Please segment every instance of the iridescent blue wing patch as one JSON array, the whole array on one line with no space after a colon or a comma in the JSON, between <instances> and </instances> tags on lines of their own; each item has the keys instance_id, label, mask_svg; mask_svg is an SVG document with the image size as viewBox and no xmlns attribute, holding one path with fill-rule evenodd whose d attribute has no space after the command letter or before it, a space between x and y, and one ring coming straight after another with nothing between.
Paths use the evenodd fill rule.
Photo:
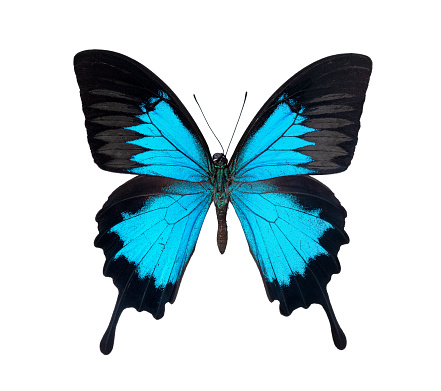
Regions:
<instances>
[{"instance_id":1,"label":"iridescent blue wing patch","mask_svg":"<svg viewBox=\"0 0 441 391\"><path fill-rule=\"evenodd\" d=\"M82 100L91 152L98 166L109 171L142 175L129 181L114 192L97 216L99 231L95 244L104 250L106 257L104 274L112 278L119 291L117 302L108 328L101 342L101 351L107 355L112 349L116 325L123 310L128 307L149 311L157 320L163 316L166 303L174 301L186 266L194 250L199 233L210 203L214 199L218 218L218 248L223 251L226 245L226 213L229 200L233 203L244 229L251 252L260 270L269 299L280 301L280 312L287 316L297 307L307 307L313 303L321 303L328 316L336 346L342 350L347 343L334 314L325 288L332 275L340 271L337 254L341 245L349 242L344 227L345 211L329 189L307 175L336 173L345 170L351 162L357 140L359 122L372 65L370 59L364 55L346 54L325 58L303 69L278 89L257 114L239 142L228 166L219 159L213 162L204 138L188 112L170 88L148 69L134 60L114 52L92 50L76 54L74 64Z\"/></svg>"},{"instance_id":2,"label":"iridescent blue wing patch","mask_svg":"<svg viewBox=\"0 0 441 391\"><path fill-rule=\"evenodd\" d=\"M361 114L372 67L369 57L356 54L343 54L322 59L308 66L284 83L269 99L255 117L240 140L229 165L231 200L242 224L253 256L261 272L269 300L280 300L280 312L287 316L297 307L307 307L313 303L320 303L328 315L335 345L342 350L346 345L346 339L334 315L325 287L333 274L340 271L337 254L341 245L349 241L344 229L345 211L329 189L306 175L311 174L329 174L343 171L349 166L356 146Z\"/></svg>"},{"instance_id":3,"label":"iridescent blue wing patch","mask_svg":"<svg viewBox=\"0 0 441 391\"><path fill-rule=\"evenodd\" d=\"M249 183L249 182L236 183L232 188L231 200L242 225L252 254L259 269L270 301L279 300L281 314L288 316L298 307L308 308L312 303L320 303L328 315L335 344L340 350L346 346L346 339L334 315L325 286L330 281L331 275L340 271L340 266L337 256L340 246L350 241L344 229L345 210L329 189L318 181L308 176L291 176Z\"/></svg>"},{"instance_id":4,"label":"iridescent blue wing patch","mask_svg":"<svg viewBox=\"0 0 441 391\"><path fill-rule=\"evenodd\" d=\"M329 174L343 171L349 166L356 146L361 114L372 66L371 60L366 56L355 54L343 54L329 57L316 62L305 68L287 81L272 95L255 117L239 142L230 162L231 177L238 181L254 181L289 175L316 174Z\"/></svg>"},{"instance_id":5,"label":"iridescent blue wing patch","mask_svg":"<svg viewBox=\"0 0 441 391\"><path fill-rule=\"evenodd\" d=\"M139 63L123 55L109 51L91 50L78 53L74 59L74 67L80 89L91 151L95 161L99 167L108 171L160 176L196 182L205 181L211 172L211 157L206 142L194 121L184 106L170 88L152 72Z\"/></svg>"},{"instance_id":6,"label":"iridescent blue wing patch","mask_svg":"<svg viewBox=\"0 0 441 391\"><path fill-rule=\"evenodd\" d=\"M150 176L138 176L124 184L113 192L97 216L99 232L94 245L103 249L106 257L104 274L112 278L119 291L117 302L111 321L101 343L101 351L107 355L112 350L115 330L120 314L125 308L133 307L140 311L149 311L157 320L163 316L165 304L175 300L182 276L195 247L200 230L211 201L211 192L212 186L210 182L197 183Z\"/></svg>"}]
</instances>

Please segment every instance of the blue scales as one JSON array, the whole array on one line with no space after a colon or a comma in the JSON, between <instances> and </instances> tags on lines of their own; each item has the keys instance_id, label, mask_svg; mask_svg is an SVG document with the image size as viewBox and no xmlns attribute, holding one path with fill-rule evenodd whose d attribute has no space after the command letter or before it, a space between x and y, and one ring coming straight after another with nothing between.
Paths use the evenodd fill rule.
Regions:
<instances>
[{"instance_id":1,"label":"blue scales","mask_svg":"<svg viewBox=\"0 0 441 391\"><path fill-rule=\"evenodd\" d=\"M99 232L94 244L105 252L104 275L111 277L119 292L114 311L100 346L103 354L109 354L113 348L116 325L124 309L130 307L149 312L157 319L163 317L166 303L175 301L184 272L195 249L198 237L209 206L214 202L218 221L217 243L220 252L225 253L228 238L226 217L230 201L241 222L251 254L259 269L269 301L279 300L281 314L288 316L298 307L306 308L315 303L321 304L328 317L335 346L344 350L346 338L336 319L326 289L332 275L341 271L337 255L341 245L348 243L349 239L344 229L346 212L331 190L309 175L333 174L346 170L354 154L363 106L372 66L370 58L357 54L344 54L327 57L308 66L293 76L273 94L258 112L244 133L229 161L224 154L211 154L203 135L183 104L167 85L143 65L121 54L99 50L90 50L76 54L74 66L81 93L89 144L95 163L104 170L138 175L114 191L96 217Z\"/></svg>"}]
</instances>

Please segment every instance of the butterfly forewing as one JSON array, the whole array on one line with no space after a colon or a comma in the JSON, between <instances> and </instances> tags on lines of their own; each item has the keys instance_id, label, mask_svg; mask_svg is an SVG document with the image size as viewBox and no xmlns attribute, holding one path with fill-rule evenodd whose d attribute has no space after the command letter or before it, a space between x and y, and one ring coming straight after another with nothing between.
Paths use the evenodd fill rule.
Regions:
<instances>
[{"instance_id":1,"label":"butterfly forewing","mask_svg":"<svg viewBox=\"0 0 441 391\"><path fill-rule=\"evenodd\" d=\"M232 177L239 181L252 181L290 175L313 174L329 174L343 171L349 166L356 145L362 110L372 66L371 60L366 56L355 54L344 54L329 57L318 61L299 72L282 85L265 104L255 117L239 142L230 162L230 170Z\"/></svg>"},{"instance_id":2,"label":"butterfly forewing","mask_svg":"<svg viewBox=\"0 0 441 391\"><path fill-rule=\"evenodd\" d=\"M78 53L74 60L74 66L80 88L90 147L95 161L101 168L109 171L169 177L176 179L198 182L207 180L210 176L212 164L208 147L201 133L191 116L171 89L147 68L128 57L109 51L90 50Z\"/></svg>"}]
</instances>

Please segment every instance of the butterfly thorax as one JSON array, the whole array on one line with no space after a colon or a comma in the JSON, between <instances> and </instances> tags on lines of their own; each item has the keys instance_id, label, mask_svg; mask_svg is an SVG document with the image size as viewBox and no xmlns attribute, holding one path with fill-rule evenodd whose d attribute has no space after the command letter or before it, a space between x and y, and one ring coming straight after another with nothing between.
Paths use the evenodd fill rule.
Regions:
<instances>
[{"instance_id":1,"label":"butterfly thorax","mask_svg":"<svg viewBox=\"0 0 441 391\"><path fill-rule=\"evenodd\" d=\"M214 171L213 180L214 178L213 189L213 201L215 205L218 224L217 242L219 250L223 255L226 248L228 235L227 232L226 216L230 197L228 186L228 161L224 154L217 153L213 155Z\"/></svg>"}]
</instances>

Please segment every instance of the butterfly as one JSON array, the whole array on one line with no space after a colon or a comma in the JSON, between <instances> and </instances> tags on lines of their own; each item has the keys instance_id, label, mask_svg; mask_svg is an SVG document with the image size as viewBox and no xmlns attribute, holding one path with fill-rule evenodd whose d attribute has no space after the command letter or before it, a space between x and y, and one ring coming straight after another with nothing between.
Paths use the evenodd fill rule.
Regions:
<instances>
[{"instance_id":1,"label":"butterfly","mask_svg":"<svg viewBox=\"0 0 441 391\"><path fill-rule=\"evenodd\" d=\"M238 215L252 255L260 272L268 299L280 301L280 314L288 316L298 307L308 308L312 303L320 303L328 317L335 347L345 349L346 338L334 314L326 288L332 274L341 272L337 254L341 245L348 243L349 239L344 229L346 212L331 190L310 175L334 174L346 170L354 154L365 96L372 68L371 58L358 54L343 54L327 57L311 64L290 78L270 97L253 119L240 140L230 160L222 153L211 154L202 133L185 107L169 87L151 71L131 58L114 52L99 50L86 50L74 56L74 67L80 91L89 144L94 161L102 170L138 175L113 191L96 217L99 233L95 240L95 246L103 249L105 256L104 275L112 278L119 292L112 316L100 345L101 352L108 355L113 349L116 326L123 310L130 307L149 312L157 319L163 317L166 303L175 301L184 272L193 253L204 220L210 205L214 202L218 223L217 242L220 252L224 253L227 242L226 215L230 201Z\"/></svg>"}]
</instances>

